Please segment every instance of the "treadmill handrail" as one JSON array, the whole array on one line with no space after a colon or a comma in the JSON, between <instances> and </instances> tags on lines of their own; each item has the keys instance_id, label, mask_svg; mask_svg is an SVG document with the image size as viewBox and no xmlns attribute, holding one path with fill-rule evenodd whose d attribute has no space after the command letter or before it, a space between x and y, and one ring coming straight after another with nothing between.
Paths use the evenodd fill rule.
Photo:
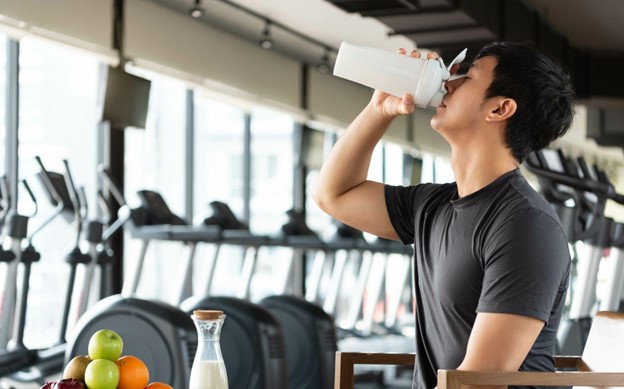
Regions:
<instances>
[{"instance_id":1,"label":"treadmill handrail","mask_svg":"<svg viewBox=\"0 0 624 389\"><path fill-rule=\"evenodd\" d=\"M558 183L570 186L576 189L584 190L595 194L600 197L601 195L609 199L613 194L614 190L612 186L605 183L594 181L590 181L580 178L573 177L557 172L532 165L528 159L525 164L529 170L535 174L539 175L552 180Z\"/></svg>"},{"instance_id":2,"label":"treadmill handrail","mask_svg":"<svg viewBox=\"0 0 624 389\"><path fill-rule=\"evenodd\" d=\"M535 174L536 174L552 180L558 183L570 186L576 189L578 189L593 193L599 197L612 200L624 205L624 195L618 194L610 181L605 181L587 180L584 178L578 178L570 176L534 165L527 159L526 164L527 169Z\"/></svg>"},{"instance_id":3,"label":"treadmill handrail","mask_svg":"<svg viewBox=\"0 0 624 389\"><path fill-rule=\"evenodd\" d=\"M592 178L583 159L579 158L577 162L585 177L580 177L576 172L572 172L569 166L565 161L562 153L558 150L558 154L565 172L558 172L542 167L548 165L540 151L535 153L537 161L541 166L537 166L532 158L527 158L526 163L528 170L539 176L544 177L556 183L566 185L577 191L584 191L592 193L598 197L595 205L589 206L585 203L581 194L577 193L574 199L578 207L584 205L591 210L592 217L589 225L583 230L574 232L573 240L584 240L593 236L599 233L601 226L601 220L604 215L604 211L609 194L615 192L612 185L608 183L598 181Z\"/></svg>"},{"instance_id":4,"label":"treadmill handrail","mask_svg":"<svg viewBox=\"0 0 624 389\"><path fill-rule=\"evenodd\" d=\"M81 204L80 198L71 173L67 159L64 159L63 162L65 172L64 179L68 191L69 197L72 203L74 212L74 221L76 229L76 241L75 246L78 247L81 238L82 230L82 222L83 218L82 211L83 204Z\"/></svg>"},{"instance_id":5,"label":"treadmill handrail","mask_svg":"<svg viewBox=\"0 0 624 389\"><path fill-rule=\"evenodd\" d=\"M127 205L124 197L119 188L119 187L113 178L110 170L107 166L103 165L98 165L98 173L103 179L105 185L120 206Z\"/></svg>"}]
</instances>

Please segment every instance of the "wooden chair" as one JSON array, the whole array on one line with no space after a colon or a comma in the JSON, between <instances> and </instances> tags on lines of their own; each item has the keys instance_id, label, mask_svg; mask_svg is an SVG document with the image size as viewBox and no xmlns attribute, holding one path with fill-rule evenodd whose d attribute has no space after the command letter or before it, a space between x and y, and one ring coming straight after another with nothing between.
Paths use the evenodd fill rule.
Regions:
<instances>
[{"instance_id":1,"label":"wooden chair","mask_svg":"<svg viewBox=\"0 0 624 389\"><path fill-rule=\"evenodd\" d=\"M495 385L560 386L619 387L624 387L624 313L598 312L594 319L582 357L555 357L556 369L568 368L576 371L536 372L487 372L448 370L438 370L438 389L461 389L461 385ZM334 389L354 389L354 364L403 365L414 365L414 354L397 354L337 352L336 357L335 380Z\"/></svg>"}]
</instances>

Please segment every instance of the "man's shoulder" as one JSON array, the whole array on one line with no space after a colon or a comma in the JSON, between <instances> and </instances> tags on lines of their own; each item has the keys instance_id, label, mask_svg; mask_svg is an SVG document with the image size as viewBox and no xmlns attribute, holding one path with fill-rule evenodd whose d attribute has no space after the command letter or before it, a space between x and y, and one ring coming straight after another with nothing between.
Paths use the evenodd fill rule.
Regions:
<instances>
[{"instance_id":1,"label":"man's shoulder","mask_svg":"<svg viewBox=\"0 0 624 389\"><path fill-rule=\"evenodd\" d=\"M559 219L554 209L538 191L530 185L526 179L521 174L515 179L510 181L510 194L515 197L515 201L513 202L516 213L520 213L519 217L529 217L538 218L545 217L559 223Z\"/></svg>"},{"instance_id":2,"label":"man's shoulder","mask_svg":"<svg viewBox=\"0 0 624 389\"><path fill-rule=\"evenodd\" d=\"M417 185L411 186L413 195L424 196L438 196L446 193L450 195L454 194L457 190L457 186L455 182L450 183L422 183Z\"/></svg>"}]
</instances>

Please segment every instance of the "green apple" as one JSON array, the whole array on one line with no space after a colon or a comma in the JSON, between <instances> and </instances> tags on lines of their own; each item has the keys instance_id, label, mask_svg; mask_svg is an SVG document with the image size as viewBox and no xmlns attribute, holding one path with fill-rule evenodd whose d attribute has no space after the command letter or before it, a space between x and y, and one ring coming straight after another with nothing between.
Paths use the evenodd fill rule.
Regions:
<instances>
[{"instance_id":1,"label":"green apple","mask_svg":"<svg viewBox=\"0 0 624 389\"><path fill-rule=\"evenodd\" d=\"M88 346L88 354L91 360L102 359L106 359L115 362L121 355L123 348L123 340L115 331L107 329L96 331L90 338Z\"/></svg>"},{"instance_id":2,"label":"green apple","mask_svg":"<svg viewBox=\"0 0 624 389\"><path fill-rule=\"evenodd\" d=\"M85 372L85 383L89 389L115 389L119 382L119 367L113 362L106 359L96 359L87 365Z\"/></svg>"},{"instance_id":3,"label":"green apple","mask_svg":"<svg viewBox=\"0 0 624 389\"><path fill-rule=\"evenodd\" d=\"M80 381L84 383L84 379L85 371L87 366L92 360L87 356L76 356L67 364L63 372L63 379L73 378Z\"/></svg>"}]
</instances>

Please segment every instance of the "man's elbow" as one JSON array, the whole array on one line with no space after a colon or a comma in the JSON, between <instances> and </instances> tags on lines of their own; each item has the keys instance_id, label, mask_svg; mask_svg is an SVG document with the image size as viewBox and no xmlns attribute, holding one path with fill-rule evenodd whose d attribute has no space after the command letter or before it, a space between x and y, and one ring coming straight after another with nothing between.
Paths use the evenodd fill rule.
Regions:
<instances>
[{"instance_id":1,"label":"man's elbow","mask_svg":"<svg viewBox=\"0 0 624 389\"><path fill-rule=\"evenodd\" d=\"M328 211L329 204L332 202L331 198L328 194L327 191L323 190L322 186L316 184L313 189L311 194L314 201L320 209L326 212Z\"/></svg>"}]
</instances>

